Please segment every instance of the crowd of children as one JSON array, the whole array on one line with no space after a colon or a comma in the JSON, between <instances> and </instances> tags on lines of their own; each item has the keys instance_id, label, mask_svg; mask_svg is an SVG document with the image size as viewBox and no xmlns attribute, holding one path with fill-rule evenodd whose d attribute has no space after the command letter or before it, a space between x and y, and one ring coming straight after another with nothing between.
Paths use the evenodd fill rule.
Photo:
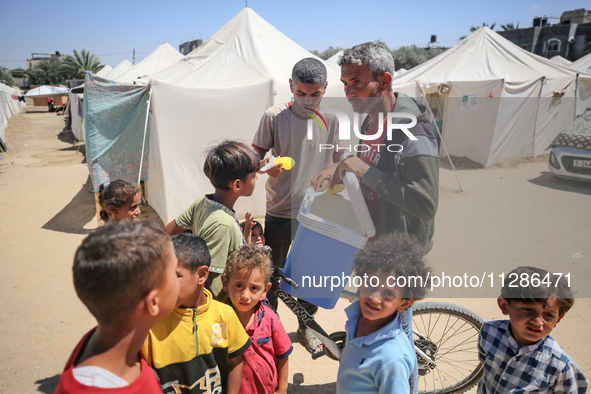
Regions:
<instances>
[{"instance_id":1,"label":"crowd of children","mask_svg":"<svg viewBox=\"0 0 591 394\"><path fill-rule=\"evenodd\" d=\"M266 301L272 270L271 254L265 245L262 225L248 216L240 229L233 207L239 197L252 195L261 161L251 148L238 142L226 141L208 151L204 169L216 192L201 197L164 228L152 222L135 220L140 213L141 191L137 184L118 179L100 187L101 220L114 223L99 228L85 239L76 252L73 269L74 286L80 299L97 320L98 325L81 339L67 362L56 393L98 392L121 393L286 393L288 385L288 361L292 348L291 342L275 310ZM338 393L402 393L417 392L410 377L417 363L413 344L401 329L400 314L426 295L426 287L395 287L387 279L398 276L427 278L429 270L423 261L423 251L412 236L394 232L369 243L357 253L354 262L355 274L379 277L380 284L372 286L365 283L359 290L360 299L346 309L346 345L341 356L336 387ZM503 288L497 305L510 320L486 322L482 328L478 344L479 357L484 366L484 375L478 387L478 393L536 392L585 393L588 383L577 365L549 334L575 302L568 286L561 280L558 286ZM544 276L546 272L534 267L520 267L511 274Z\"/></svg>"}]
</instances>

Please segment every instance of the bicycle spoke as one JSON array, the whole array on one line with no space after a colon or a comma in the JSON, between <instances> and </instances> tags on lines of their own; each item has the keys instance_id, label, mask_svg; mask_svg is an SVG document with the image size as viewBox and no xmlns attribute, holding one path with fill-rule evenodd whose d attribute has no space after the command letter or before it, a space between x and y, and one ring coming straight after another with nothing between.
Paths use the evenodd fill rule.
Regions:
<instances>
[{"instance_id":1,"label":"bicycle spoke","mask_svg":"<svg viewBox=\"0 0 591 394\"><path fill-rule=\"evenodd\" d=\"M427 307L420 308L413 316L413 326L416 331L414 336L417 344L435 363L434 367L424 369L419 384L420 392L438 393L442 394L456 391L463 392L477 383L482 367L477 356L477 345L479 330L482 322L469 311L451 304L434 302L431 308Z\"/></svg>"}]
</instances>

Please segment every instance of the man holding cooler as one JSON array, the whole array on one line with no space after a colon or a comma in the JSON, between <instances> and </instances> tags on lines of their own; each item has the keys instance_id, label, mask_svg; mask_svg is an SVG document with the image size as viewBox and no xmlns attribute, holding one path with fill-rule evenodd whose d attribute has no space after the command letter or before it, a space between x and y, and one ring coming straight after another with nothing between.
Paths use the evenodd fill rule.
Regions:
<instances>
[{"instance_id":1,"label":"man holding cooler","mask_svg":"<svg viewBox=\"0 0 591 394\"><path fill-rule=\"evenodd\" d=\"M317 174L311 183L317 191L324 181L330 180L330 186L341 182L346 170L358 176L378 236L394 232L402 232L414 236L427 254L433 246L434 218L438 203L439 160L437 142L431 127L432 120L426 107L408 96L398 92L393 92L391 84L394 71L394 63L391 53L381 44L367 42L345 50L339 61L346 96L356 113L367 113L366 117L360 129L365 138L358 143L364 145L357 154L348 156ZM400 129L393 130L390 139L387 134L387 113L403 113L407 114L393 119L392 123L401 124L413 122L408 113L416 118L416 125L407 129L415 138L410 137ZM412 342L411 308L401 312L402 326ZM418 375L416 368L411 381L412 392L418 392Z\"/></svg>"}]
</instances>

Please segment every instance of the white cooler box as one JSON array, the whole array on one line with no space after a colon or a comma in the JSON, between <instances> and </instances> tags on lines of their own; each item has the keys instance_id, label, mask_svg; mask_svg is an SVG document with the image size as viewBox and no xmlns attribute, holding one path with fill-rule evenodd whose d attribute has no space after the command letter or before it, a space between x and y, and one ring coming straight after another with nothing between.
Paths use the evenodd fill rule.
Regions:
<instances>
[{"instance_id":1,"label":"white cooler box","mask_svg":"<svg viewBox=\"0 0 591 394\"><path fill-rule=\"evenodd\" d=\"M299 210L298 217L299 226L286 261L285 273L301 286L297 290L285 282L281 282L281 290L327 309L333 309L351 274L354 255L376 232L361 190L358 179L351 173L346 173L344 181L346 187L338 194L314 192L312 188L308 189Z\"/></svg>"}]
</instances>

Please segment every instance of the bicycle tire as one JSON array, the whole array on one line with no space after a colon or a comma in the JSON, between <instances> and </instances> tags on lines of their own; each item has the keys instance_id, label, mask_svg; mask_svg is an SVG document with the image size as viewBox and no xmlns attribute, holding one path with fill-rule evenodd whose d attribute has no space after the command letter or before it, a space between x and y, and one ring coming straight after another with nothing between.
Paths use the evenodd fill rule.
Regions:
<instances>
[{"instance_id":1,"label":"bicycle tire","mask_svg":"<svg viewBox=\"0 0 591 394\"><path fill-rule=\"evenodd\" d=\"M334 341L342 353L343 348L344 350L346 339L346 332L344 331L340 331L329 334L330 339ZM327 356L331 359L334 360L339 361L340 357L340 354L337 358L337 356L332 354L329 349L325 346L324 347L324 351L326 355Z\"/></svg>"},{"instance_id":2,"label":"bicycle tire","mask_svg":"<svg viewBox=\"0 0 591 394\"><path fill-rule=\"evenodd\" d=\"M426 368L419 378L419 393L444 394L450 393L457 394L463 393L476 385L483 375L483 367L478 358L478 351L477 346L479 333L484 321L478 315L463 307L454 304L443 302L422 302L413 306L413 328L427 338L426 342L415 336L415 345L433 357L437 365L433 368Z\"/></svg>"}]
</instances>

